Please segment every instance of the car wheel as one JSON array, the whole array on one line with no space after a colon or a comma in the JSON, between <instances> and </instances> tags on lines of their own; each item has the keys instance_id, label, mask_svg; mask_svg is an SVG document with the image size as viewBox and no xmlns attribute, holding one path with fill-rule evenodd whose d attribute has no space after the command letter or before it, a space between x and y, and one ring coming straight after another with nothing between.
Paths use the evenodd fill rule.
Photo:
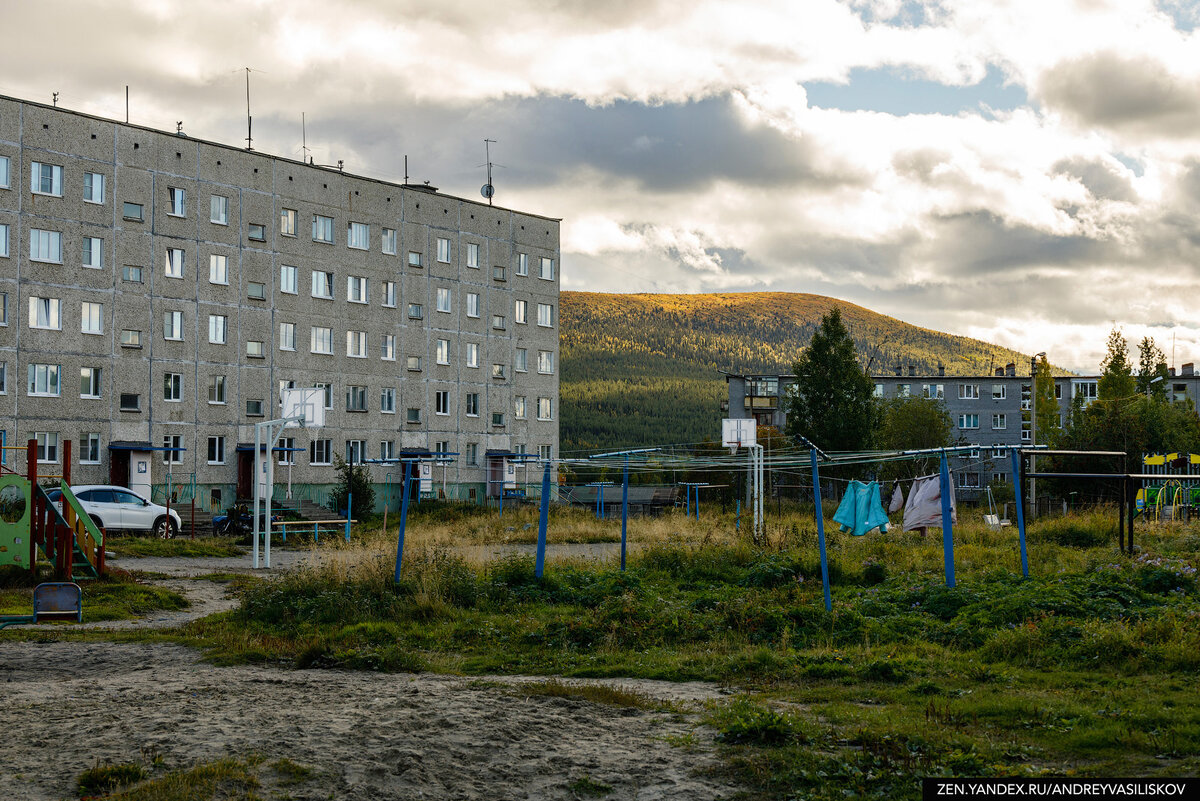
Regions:
<instances>
[{"instance_id":1,"label":"car wheel","mask_svg":"<svg viewBox=\"0 0 1200 801\"><path fill-rule=\"evenodd\" d=\"M89 516L94 525L99 529L103 530L104 527L102 521L99 517L92 515Z\"/></svg>"},{"instance_id":2,"label":"car wheel","mask_svg":"<svg viewBox=\"0 0 1200 801\"><path fill-rule=\"evenodd\" d=\"M176 528L173 520L166 516L157 519L154 524L152 531L154 536L160 539L172 539L176 533Z\"/></svg>"}]
</instances>

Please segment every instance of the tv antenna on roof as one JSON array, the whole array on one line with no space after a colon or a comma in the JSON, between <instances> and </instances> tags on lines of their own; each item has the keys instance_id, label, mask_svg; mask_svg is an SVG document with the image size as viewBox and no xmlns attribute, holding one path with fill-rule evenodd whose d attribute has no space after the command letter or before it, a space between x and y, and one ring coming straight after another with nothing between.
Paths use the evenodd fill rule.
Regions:
<instances>
[{"instance_id":1,"label":"tv antenna on roof","mask_svg":"<svg viewBox=\"0 0 1200 801\"><path fill-rule=\"evenodd\" d=\"M306 144L306 117L305 112L302 112L302 162L305 163L309 162L309 149Z\"/></svg>"},{"instance_id":2,"label":"tv antenna on roof","mask_svg":"<svg viewBox=\"0 0 1200 801\"><path fill-rule=\"evenodd\" d=\"M248 134L246 138L247 144L247 150L252 150L252 118L250 110L250 78L251 68L247 66L244 70L246 74L246 93L247 115L247 130Z\"/></svg>"},{"instance_id":3,"label":"tv antenna on roof","mask_svg":"<svg viewBox=\"0 0 1200 801\"><path fill-rule=\"evenodd\" d=\"M488 200L490 206L492 204L492 200L495 191L492 176L492 170L493 164L490 159L490 144L495 143L497 141L485 138L485 147L486 165L479 165L487 167L487 181L481 188L481 195ZM494 165L498 167L504 165Z\"/></svg>"}]
</instances>

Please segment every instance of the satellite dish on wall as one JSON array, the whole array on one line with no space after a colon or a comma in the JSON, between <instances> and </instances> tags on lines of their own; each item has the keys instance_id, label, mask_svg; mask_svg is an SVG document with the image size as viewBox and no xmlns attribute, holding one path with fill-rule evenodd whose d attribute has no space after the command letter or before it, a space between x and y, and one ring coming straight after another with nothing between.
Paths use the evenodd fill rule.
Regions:
<instances>
[{"instance_id":1,"label":"satellite dish on wall","mask_svg":"<svg viewBox=\"0 0 1200 801\"><path fill-rule=\"evenodd\" d=\"M486 183L481 188L481 196L489 200L493 197L495 192L494 187L491 183Z\"/></svg>"}]
</instances>

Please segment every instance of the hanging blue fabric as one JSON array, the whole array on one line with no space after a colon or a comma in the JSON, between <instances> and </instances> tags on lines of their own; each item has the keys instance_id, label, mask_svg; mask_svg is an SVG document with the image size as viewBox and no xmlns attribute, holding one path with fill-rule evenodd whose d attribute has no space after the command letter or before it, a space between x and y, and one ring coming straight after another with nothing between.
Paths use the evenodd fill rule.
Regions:
<instances>
[{"instance_id":1,"label":"hanging blue fabric","mask_svg":"<svg viewBox=\"0 0 1200 801\"><path fill-rule=\"evenodd\" d=\"M842 532L849 532L856 536L861 536L878 527L883 534L887 531L888 516L882 506L880 487L878 483L873 481L867 484L855 480L850 482L846 493L832 519L840 525Z\"/></svg>"}]
</instances>

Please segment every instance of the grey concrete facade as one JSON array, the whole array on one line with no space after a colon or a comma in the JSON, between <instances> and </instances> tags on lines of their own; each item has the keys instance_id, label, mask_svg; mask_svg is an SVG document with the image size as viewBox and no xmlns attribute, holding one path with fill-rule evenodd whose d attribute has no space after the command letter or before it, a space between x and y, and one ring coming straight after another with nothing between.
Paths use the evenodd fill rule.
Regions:
<instances>
[{"instance_id":1,"label":"grey concrete facade","mask_svg":"<svg viewBox=\"0 0 1200 801\"><path fill-rule=\"evenodd\" d=\"M281 387L330 386L324 429L295 432L294 482L321 485L334 480L327 458L364 442L369 460L408 450L447 450L460 454L447 470L450 485L484 487L488 451L558 455L558 370L559 220L444 195L427 186L393 184L282 158L7 98L0 98L0 360L0 427L9 446L43 434L47 449L75 441L75 483L108 483L111 443L181 444L173 478L227 486L237 482L237 445L254 441L254 423L279 416ZM9 450L5 466L23 470L23 455ZM162 456L154 460L155 484L166 478ZM95 436L100 447L80 447Z\"/></svg>"},{"instance_id":2,"label":"grey concrete facade","mask_svg":"<svg viewBox=\"0 0 1200 801\"><path fill-rule=\"evenodd\" d=\"M964 489L981 488L993 482L1011 482L1011 465L1007 452L993 450L993 446L1030 444L1033 436L1028 419L1030 375L1018 376L1015 365L1009 365L990 376L960 376L901 374L873 376L876 396L882 398L909 396L935 398L942 401L953 423L952 440L978 446L977 451L963 455L957 481ZM787 399L797 381L796 375L741 375L727 374L728 398L722 413L731 418L755 418L759 424L786 429ZM1060 406L1060 425L1066 421L1074 396L1083 395L1085 405L1097 396L1098 376L1057 376L1054 381ZM1200 398L1200 380L1192 364L1184 364L1179 375L1168 378L1168 398L1173 401L1189 399L1194 403Z\"/></svg>"}]
</instances>

